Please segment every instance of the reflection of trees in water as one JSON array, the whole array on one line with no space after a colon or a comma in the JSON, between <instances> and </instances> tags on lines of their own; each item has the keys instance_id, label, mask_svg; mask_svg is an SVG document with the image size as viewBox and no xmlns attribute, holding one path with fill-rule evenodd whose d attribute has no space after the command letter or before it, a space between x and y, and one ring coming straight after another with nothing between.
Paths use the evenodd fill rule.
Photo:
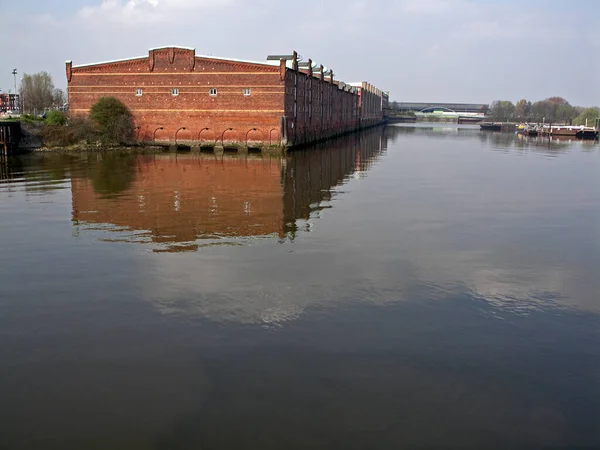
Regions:
<instances>
[{"instance_id":1,"label":"reflection of trees in water","mask_svg":"<svg viewBox=\"0 0 600 450\"><path fill-rule=\"evenodd\" d=\"M525 136L517 133L501 132L482 132L483 135L489 135L486 141L495 149L501 149L507 151L512 148L520 150L526 150L551 156L557 156L561 154L566 153L573 144L573 140L568 140L552 139L546 136Z\"/></svg>"},{"instance_id":2,"label":"reflection of trees in water","mask_svg":"<svg viewBox=\"0 0 600 450\"><path fill-rule=\"evenodd\" d=\"M136 155L129 152L115 152L111 151L106 153L73 154L61 153L47 154L43 155L38 153L14 156L0 159L0 180L9 180L22 178L31 183L26 186L26 191L44 192L56 189L58 184L73 177L83 176L91 179L95 190L98 194L109 197L121 193L129 187L135 176Z\"/></svg>"},{"instance_id":3,"label":"reflection of trees in water","mask_svg":"<svg viewBox=\"0 0 600 450\"><path fill-rule=\"evenodd\" d=\"M137 156L129 152L109 152L101 155L99 161L91 166L88 175L91 180L95 191L99 194L106 197L112 197L126 190L130 187L135 175L136 160Z\"/></svg>"},{"instance_id":4,"label":"reflection of trees in water","mask_svg":"<svg viewBox=\"0 0 600 450\"><path fill-rule=\"evenodd\" d=\"M386 130L386 134L393 130L392 142L400 135L421 135L439 138L470 138L477 139L481 142L483 147L489 147L495 150L509 151L513 149L524 150L545 154L549 156L557 156L568 151L574 144L580 144L583 151L592 151L598 148L598 141L590 140L582 140L566 137L526 136L512 132L481 131L476 127L471 126L445 127L441 125L429 126L419 126L403 124L390 126Z\"/></svg>"},{"instance_id":5,"label":"reflection of trees in water","mask_svg":"<svg viewBox=\"0 0 600 450\"><path fill-rule=\"evenodd\" d=\"M0 181L9 180L15 178L16 174L23 173L23 161L21 158L12 156L7 157L3 155L0 155Z\"/></svg>"},{"instance_id":6,"label":"reflection of trees in water","mask_svg":"<svg viewBox=\"0 0 600 450\"><path fill-rule=\"evenodd\" d=\"M328 207L321 203L331 200L331 189L341 184L349 177L353 175L361 177L364 171L368 170L372 165L387 148L387 140L393 133L386 133L384 128L378 127L332 141L328 141L305 150L291 152L287 159L286 164L282 172L284 223L284 233L293 238L297 230L296 220L308 220L313 213Z\"/></svg>"},{"instance_id":7,"label":"reflection of trees in water","mask_svg":"<svg viewBox=\"0 0 600 450\"><path fill-rule=\"evenodd\" d=\"M392 134L393 133L394 138L399 135L422 135L439 137L472 136L478 133L479 129L472 126L456 126L456 124L440 122L432 125L412 124L394 125L388 126L386 131Z\"/></svg>"},{"instance_id":8,"label":"reflection of trees in water","mask_svg":"<svg viewBox=\"0 0 600 450\"><path fill-rule=\"evenodd\" d=\"M18 155L12 156L5 158L0 158L0 181L8 182L15 180L23 179L27 181L25 188L25 192L38 194L51 191L60 188L63 183L70 178L73 162L76 158L72 155L66 154L62 154L42 155L34 152L34 154Z\"/></svg>"}]
</instances>

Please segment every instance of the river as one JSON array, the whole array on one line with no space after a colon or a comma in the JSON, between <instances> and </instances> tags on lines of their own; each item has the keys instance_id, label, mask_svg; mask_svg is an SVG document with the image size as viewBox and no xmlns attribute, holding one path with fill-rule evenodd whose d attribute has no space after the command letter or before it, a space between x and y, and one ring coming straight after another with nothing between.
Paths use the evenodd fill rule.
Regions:
<instances>
[{"instance_id":1,"label":"river","mask_svg":"<svg viewBox=\"0 0 600 450\"><path fill-rule=\"evenodd\" d=\"M413 124L386 127L331 141L281 157L169 153L94 152L71 154L37 153L1 160L0 184L0 449L354 449L600 447L600 146L594 141L560 141L481 131L472 126Z\"/></svg>"}]
</instances>

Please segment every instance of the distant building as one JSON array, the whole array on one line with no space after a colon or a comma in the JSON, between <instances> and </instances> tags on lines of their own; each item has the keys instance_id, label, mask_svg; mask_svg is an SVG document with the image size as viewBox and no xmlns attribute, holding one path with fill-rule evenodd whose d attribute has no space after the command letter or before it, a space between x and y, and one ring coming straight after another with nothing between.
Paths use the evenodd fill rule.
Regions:
<instances>
[{"instance_id":1,"label":"distant building","mask_svg":"<svg viewBox=\"0 0 600 450\"><path fill-rule=\"evenodd\" d=\"M394 110L398 112L425 112L423 113L434 112L435 110L442 111L451 111L458 114L472 113L485 114L489 111L489 104L478 104L456 103L428 103L424 102L420 103L402 102L392 102L391 107Z\"/></svg>"},{"instance_id":2,"label":"distant building","mask_svg":"<svg viewBox=\"0 0 600 450\"><path fill-rule=\"evenodd\" d=\"M4 93L0 93L0 113L3 114L18 113L20 110L20 99L18 94Z\"/></svg>"},{"instance_id":3,"label":"distant building","mask_svg":"<svg viewBox=\"0 0 600 450\"><path fill-rule=\"evenodd\" d=\"M270 56L266 62L257 62L208 56L197 56L193 48L165 47L150 50L148 56L91 64L73 65L69 60L66 64L69 111L76 115L86 115L93 104L102 97L113 96L122 101L134 114L137 138L142 141L186 141L247 143L253 141L268 145L294 146L307 143L382 122L384 118L381 104L387 101L387 95L366 83L356 87L333 79L333 72L311 62L302 63L295 52L291 55Z\"/></svg>"}]
</instances>

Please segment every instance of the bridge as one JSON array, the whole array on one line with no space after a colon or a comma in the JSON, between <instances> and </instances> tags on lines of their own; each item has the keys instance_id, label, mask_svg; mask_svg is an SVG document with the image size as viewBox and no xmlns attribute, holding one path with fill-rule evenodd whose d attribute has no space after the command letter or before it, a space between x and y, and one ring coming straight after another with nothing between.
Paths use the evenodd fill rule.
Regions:
<instances>
[{"instance_id":1,"label":"bridge","mask_svg":"<svg viewBox=\"0 0 600 450\"><path fill-rule=\"evenodd\" d=\"M390 109L396 113L412 113L421 112L425 113L434 112L435 110L450 111L459 115L466 114L486 114L489 109L489 104L483 104L454 103L418 102L413 103L409 102L395 102L390 102Z\"/></svg>"}]
</instances>

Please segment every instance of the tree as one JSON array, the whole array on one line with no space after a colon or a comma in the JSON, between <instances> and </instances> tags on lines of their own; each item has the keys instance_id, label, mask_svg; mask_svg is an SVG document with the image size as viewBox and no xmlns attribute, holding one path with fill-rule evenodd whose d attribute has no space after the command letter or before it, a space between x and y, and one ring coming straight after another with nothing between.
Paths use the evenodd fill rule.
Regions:
<instances>
[{"instance_id":1,"label":"tree","mask_svg":"<svg viewBox=\"0 0 600 450\"><path fill-rule=\"evenodd\" d=\"M532 105L531 102L530 102L525 99L521 99L516 103L515 108L515 115L516 117L521 119L525 119L530 116L531 112Z\"/></svg>"},{"instance_id":2,"label":"tree","mask_svg":"<svg viewBox=\"0 0 600 450\"><path fill-rule=\"evenodd\" d=\"M550 97L542 101L535 102L532 106L532 114L538 121L545 120L546 122L569 121L577 115L576 110L568 101L561 97L555 97Z\"/></svg>"},{"instance_id":3,"label":"tree","mask_svg":"<svg viewBox=\"0 0 600 450\"><path fill-rule=\"evenodd\" d=\"M21 82L20 91L20 96L23 107L23 112L26 113L40 114L47 110L55 108L56 100L62 98L64 104L64 95L61 90L55 88L52 78L47 72L43 71L32 74L24 74ZM57 91L60 91L60 96Z\"/></svg>"},{"instance_id":4,"label":"tree","mask_svg":"<svg viewBox=\"0 0 600 450\"><path fill-rule=\"evenodd\" d=\"M53 94L53 104L54 108L58 109L62 109L65 105L66 101L64 91L60 89L54 89Z\"/></svg>"},{"instance_id":5,"label":"tree","mask_svg":"<svg viewBox=\"0 0 600 450\"><path fill-rule=\"evenodd\" d=\"M591 107L593 108L588 108L582 111L574 120L574 125L586 125L586 118L587 120L587 126L595 126L595 122L597 118L600 118L600 108L596 107Z\"/></svg>"},{"instance_id":6,"label":"tree","mask_svg":"<svg viewBox=\"0 0 600 450\"><path fill-rule=\"evenodd\" d=\"M128 143L132 140L134 128L132 115L128 108L119 100L113 97L103 97L94 104L90 110L90 118L97 127L102 140L107 143Z\"/></svg>"},{"instance_id":7,"label":"tree","mask_svg":"<svg viewBox=\"0 0 600 450\"><path fill-rule=\"evenodd\" d=\"M489 110L489 114L493 119L498 120L507 120L511 118L515 115L515 105L510 101L502 101L498 100L493 102Z\"/></svg>"}]
</instances>

